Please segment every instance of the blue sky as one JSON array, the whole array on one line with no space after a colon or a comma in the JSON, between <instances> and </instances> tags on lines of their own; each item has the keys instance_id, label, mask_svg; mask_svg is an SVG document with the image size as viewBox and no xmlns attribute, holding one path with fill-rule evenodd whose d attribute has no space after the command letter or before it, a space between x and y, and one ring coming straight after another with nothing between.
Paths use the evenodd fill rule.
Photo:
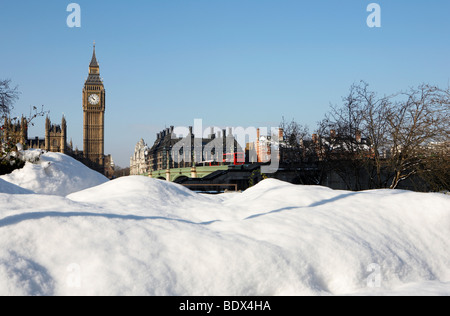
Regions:
<instances>
[{"instance_id":1,"label":"blue sky","mask_svg":"<svg viewBox=\"0 0 450 316\"><path fill-rule=\"evenodd\" d=\"M31 105L45 105L53 122L59 122L63 113L67 116L69 137L82 150L82 118L81 95L92 53L92 42L97 41L97 55L107 94L105 151L122 167L128 166L135 145L140 138L152 145L156 133L167 126L190 126L196 117L203 119L203 126L236 127L276 127L283 117L308 125L311 131L328 110L330 103L338 104L354 82L366 80L377 93L388 94L424 83L448 86L450 79L450 2L438 0L372 0L321 0L311 1L289 0L175 0L117 1L95 0L74 1L81 6L81 28L68 28L66 6L73 1L54 0L38 1L0 0L0 29L2 33L0 51L0 78L11 78L23 94L15 107L15 114L28 113ZM370 28L366 25L367 5L373 1L381 6L382 28ZM42 118L30 132L30 137L44 135Z\"/></svg>"}]
</instances>

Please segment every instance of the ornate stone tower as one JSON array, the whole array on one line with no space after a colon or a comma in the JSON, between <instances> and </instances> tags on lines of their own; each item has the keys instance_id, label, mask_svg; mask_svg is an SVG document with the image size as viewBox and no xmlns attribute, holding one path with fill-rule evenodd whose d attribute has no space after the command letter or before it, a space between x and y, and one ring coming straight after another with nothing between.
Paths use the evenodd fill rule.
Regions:
<instances>
[{"instance_id":1,"label":"ornate stone tower","mask_svg":"<svg viewBox=\"0 0 450 316\"><path fill-rule=\"evenodd\" d=\"M45 126L45 150L51 152L56 152L67 153L67 125L66 120L64 116L62 118L61 125L56 125L52 124L48 116L47 115Z\"/></svg>"},{"instance_id":2,"label":"ornate stone tower","mask_svg":"<svg viewBox=\"0 0 450 316\"><path fill-rule=\"evenodd\" d=\"M99 65L96 58L95 47L95 43L94 41L93 55L89 67L89 75L85 83L83 90L83 109L84 117L83 121L84 126L83 135L83 153L85 162L89 167L102 173L104 173L104 124L105 102L105 91L102 79L100 78Z\"/></svg>"}]
</instances>

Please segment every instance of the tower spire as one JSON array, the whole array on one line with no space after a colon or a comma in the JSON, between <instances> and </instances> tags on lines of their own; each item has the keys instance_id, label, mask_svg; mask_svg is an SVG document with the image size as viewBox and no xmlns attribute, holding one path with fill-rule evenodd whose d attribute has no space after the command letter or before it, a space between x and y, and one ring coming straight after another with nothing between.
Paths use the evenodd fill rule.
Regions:
<instances>
[{"instance_id":1,"label":"tower spire","mask_svg":"<svg viewBox=\"0 0 450 316\"><path fill-rule=\"evenodd\" d=\"M94 40L93 47L93 54L92 59L90 65L90 67L99 67L99 65L96 58L95 47L95 42Z\"/></svg>"}]
</instances>

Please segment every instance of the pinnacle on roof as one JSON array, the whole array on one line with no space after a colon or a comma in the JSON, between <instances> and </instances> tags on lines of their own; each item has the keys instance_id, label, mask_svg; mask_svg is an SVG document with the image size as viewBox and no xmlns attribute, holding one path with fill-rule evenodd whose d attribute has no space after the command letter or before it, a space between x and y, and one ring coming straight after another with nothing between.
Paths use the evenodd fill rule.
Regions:
<instances>
[{"instance_id":1,"label":"pinnacle on roof","mask_svg":"<svg viewBox=\"0 0 450 316\"><path fill-rule=\"evenodd\" d=\"M95 49L95 42L94 40L93 50L93 54L92 59L90 63L90 67L99 67L99 65L96 58Z\"/></svg>"}]
</instances>

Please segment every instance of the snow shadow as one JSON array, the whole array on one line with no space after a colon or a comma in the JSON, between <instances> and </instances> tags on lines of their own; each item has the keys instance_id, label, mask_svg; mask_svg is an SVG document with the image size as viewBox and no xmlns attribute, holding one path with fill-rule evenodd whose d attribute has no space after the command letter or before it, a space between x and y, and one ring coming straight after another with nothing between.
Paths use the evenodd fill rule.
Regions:
<instances>
[{"instance_id":1,"label":"snow shadow","mask_svg":"<svg viewBox=\"0 0 450 316\"><path fill-rule=\"evenodd\" d=\"M359 194L358 192L352 192L350 193L342 194L332 198L319 201L313 203L308 206L309 207L314 207L324 205L330 203L331 203Z\"/></svg>"},{"instance_id":2,"label":"snow shadow","mask_svg":"<svg viewBox=\"0 0 450 316\"><path fill-rule=\"evenodd\" d=\"M294 206L282 208L263 213L255 214L244 219L246 220L256 218L262 216L285 211L295 209L314 207L315 207L335 202L339 200L347 198L351 196L358 194L358 192L352 192L350 193L342 194L332 198L319 201L313 203L307 206Z\"/></svg>"},{"instance_id":3,"label":"snow shadow","mask_svg":"<svg viewBox=\"0 0 450 316\"><path fill-rule=\"evenodd\" d=\"M293 209L303 208L301 207L297 207L293 206L293 207L280 208L280 209L275 210L263 213L251 215L251 216L245 218L244 220L247 220L270 214L277 213Z\"/></svg>"},{"instance_id":4,"label":"snow shadow","mask_svg":"<svg viewBox=\"0 0 450 316\"><path fill-rule=\"evenodd\" d=\"M55 283L48 270L47 269L30 258L25 257L11 250L5 258L0 258L0 266L5 270L8 277L6 281L15 280L23 289L27 289L25 293L21 293L20 295L35 296L49 296L54 295Z\"/></svg>"},{"instance_id":5,"label":"snow shadow","mask_svg":"<svg viewBox=\"0 0 450 316\"><path fill-rule=\"evenodd\" d=\"M188 224L201 225L209 225L219 220L215 220L206 222L194 222L186 220L181 219L164 217L158 216L145 216L127 215L111 214L105 213L105 214L86 212L34 212L32 213L27 213L9 216L4 218L0 220L0 228L2 227L14 225L26 221L33 220L37 220L49 217L59 217L63 218L76 217L98 217L110 219L114 219L133 220L137 221L146 220L161 220L174 221Z\"/></svg>"}]
</instances>

